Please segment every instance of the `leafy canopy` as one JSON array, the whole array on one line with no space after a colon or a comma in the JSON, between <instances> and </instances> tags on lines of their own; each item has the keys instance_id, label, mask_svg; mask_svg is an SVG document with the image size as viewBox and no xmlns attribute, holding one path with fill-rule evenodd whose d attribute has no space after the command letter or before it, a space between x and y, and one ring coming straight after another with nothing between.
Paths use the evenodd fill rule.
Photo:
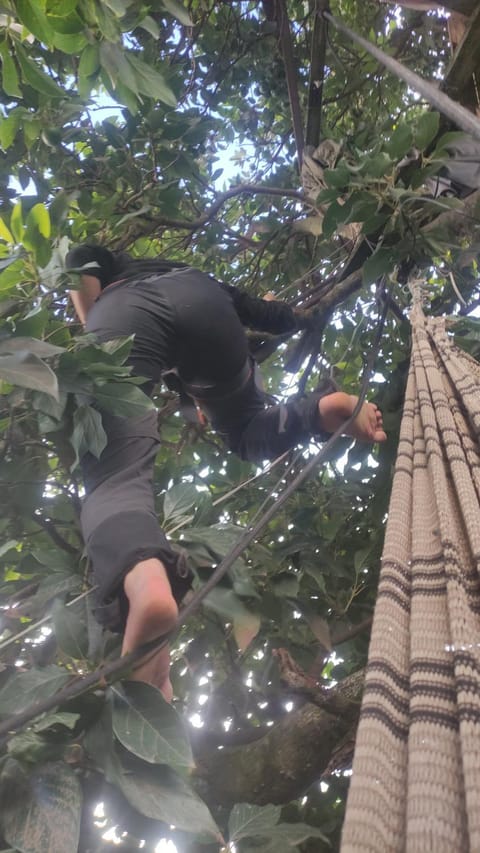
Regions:
<instances>
[{"instance_id":1,"label":"leafy canopy","mask_svg":"<svg viewBox=\"0 0 480 853\"><path fill-rule=\"evenodd\" d=\"M1 6L0 230L0 715L3 720L119 654L119 637L101 635L93 617L78 519L82 490L78 461L87 450L98 457L106 444L100 410L128 416L151 406L125 364L131 341L99 345L81 334L68 302L63 260L70 244L92 239L141 257L160 255L185 261L259 295L269 292L318 314L317 337L306 351L295 341L253 340L270 392L288 395L330 376L355 394L378 321L378 281L386 282L391 303L368 396L381 402L390 442L376 449L340 440L328 461L274 518L263 535L237 562L172 645L175 711L153 687L126 682L92 692L52 710L9 739L0 756L0 832L4 848L21 851L108 850L101 832L116 825L121 849L154 849L160 837L172 837L180 851L234 849L242 853L327 850L338 845L347 782L336 749L347 734L345 720L330 731L332 766L312 737L301 772L294 768L306 715L303 696L282 682L273 649L286 649L302 670L323 683L339 682L364 664L373 602L408 356L407 294L402 282L414 263L424 269L433 311L457 311L459 289L467 303L477 292L476 256L463 231L444 230L442 216L462 215L463 201L428 196L424 185L445 163L449 129L395 79L336 32L329 31L319 137L308 141L307 155L326 137L340 146L307 198L302 191L290 106L297 106L304 125L320 105L309 102L309 64L318 49L313 2L246 2L90 0L18 0ZM186 550L200 585L242 532L275 497L313 448L258 470L227 453L215 435L182 423L173 394L160 388L155 397L163 441L154 472L159 519L173 540ZM441 76L450 55L444 25L437 15L391 12L373 1L337 0L332 7L348 24L428 78ZM462 328L462 344L476 352L479 328L469 320ZM289 727L277 751L269 745L288 714ZM279 38L279 9L289 21L290 39ZM94 825L92 812L102 801L106 818ZM414 165L399 165L414 146L419 154ZM234 780L228 770L236 743Z\"/></svg>"}]
</instances>

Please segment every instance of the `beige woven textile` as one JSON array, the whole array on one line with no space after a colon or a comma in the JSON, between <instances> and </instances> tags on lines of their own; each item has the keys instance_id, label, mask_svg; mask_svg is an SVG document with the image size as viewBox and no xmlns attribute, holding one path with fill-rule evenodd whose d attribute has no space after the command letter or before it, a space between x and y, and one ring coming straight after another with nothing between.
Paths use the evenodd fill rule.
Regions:
<instances>
[{"instance_id":1,"label":"beige woven textile","mask_svg":"<svg viewBox=\"0 0 480 853\"><path fill-rule=\"evenodd\" d=\"M369 655L366 680L341 849L346 853L480 853L480 366L453 345L442 319L425 317L418 303L412 312L412 354Z\"/></svg>"}]
</instances>

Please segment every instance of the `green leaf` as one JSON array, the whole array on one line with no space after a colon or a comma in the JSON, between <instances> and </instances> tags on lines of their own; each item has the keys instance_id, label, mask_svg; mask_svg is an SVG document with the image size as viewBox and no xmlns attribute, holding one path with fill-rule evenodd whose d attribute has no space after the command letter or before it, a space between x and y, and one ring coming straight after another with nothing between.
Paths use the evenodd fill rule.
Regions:
<instances>
[{"instance_id":1,"label":"green leaf","mask_svg":"<svg viewBox=\"0 0 480 853\"><path fill-rule=\"evenodd\" d=\"M53 35L53 43L56 48L67 54L73 54L77 55L84 49L87 44L87 37L82 33L63 33L55 32Z\"/></svg>"},{"instance_id":2,"label":"green leaf","mask_svg":"<svg viewBox=\"0 0 480 853\"><path fill-rule=\"evenodd\" d=\"M441 136L439 140L437 140L435 151L429 157L430 160L440 159L444 160L450 156L448 148L457 142L465 141L466 135L463 131L449 131Z\"/></svg>"},{"instance_id":3,"label":"green leaf","mask_svg":"<svg viewBox=\"0 0 480 853\"><path fill-rule=\"evenodd\" d=\"M127 417L134 417L154 408L152 401L135 385L126 383L107 383L96 388L94 393L99 405L103 408L115 415Z\"/></svg>"},{"instance_id":4,"label":"green leaf","mask_svg":"<svg viewBox=\"0 0 480 853\"><path fill-rule=\"evenodd\" d=\"M19 128L22 122L22 117L19 111L13 110L7 117L0 120L0 144L5 151L12 145L19 130Z\"/></svg>"},{"instance_id":5,"label":"green leaf","mask_svg":"<svg viewBox=\"0 0 480 853\"><path fill-rule=\"evenodd\" d=\"M426 149L438 134L440 121L440 113L429 111L423 113L418 120L415 131L415 144L422 152Z\"/></svg>"},{"instance_id":6,"label":"green leaf","mask_svg":"<svg viewBox=\"0 0 480 853\"><path fill-rule=\"evenodd\" d=\"M270 843L266 846L258 846L259 851L269 851L290 850L310 837L320 838L329 845L329 839L317 828L304 823L278 823L281 811L280 807L269 805L262 807L255 806L248 804L239 804L233 807L228 824L230 842L236 844L243 838L267 839Z\"/></svg>"},{"instance_id":7,"label":"green leaf","mask_svg":"<svg viewBox=\"0 0 480 853\"><path fill-rule=\"evenodd\" d=\"M147 96L156 100L160 100L170 106L175 107L177 103L177 99L161 74L130 52L126 54L126 58L134 70L138 89L138 91Z\"/></svg>"},{"instance_id":8,"label":"green leaf","mask_svg":"<svg viewBox=\"0 0 480 853\"><path fill-rule=\"evenodd\" d=\"M137 96L139 92L137 81L137 77L131 65L128 61L128 57L122 47L107 41L102 41L100 48L100 63L107 73L110 79L112 86L115 87L119 81L129 89ZM120 137L123 146L124 140Z\"/></svg>"},{"instance_id":9,"label":"green leaf","mask_svg":"<svg viewBox=\"0 0 480 853\"><path fill-rule=\"evenodd\" d=\"M70 677L66 671L54 665L50 665L39 669L31 669L25 672L13 675L0 690L0 715L5 716L19 712L33 703L54 695L58 690L66 684Z\"/></svg>"},{"instance_id":10,"label":"green leaf","mask_svg":"<svg viewBox=\"0 0 480 853\"><path fill-rule=\"evenodd\" d=\"M164 521L169 522L173 521L177 522L181 519L189 516L199 500L199 493L195 486L191 484L182 483L169 488L165 494L163 507Z\"/></svg>"},{"instance_id":11,"label":"green leaf","mask_svg":"<svg viewBox=\"0 0 480 853\"><path fill-rule=\"evenodd\" d=\"M126 14L129 3L124 0L104 0L106 6L108 6L114 13L118 17L122 17Z\"/></svg>"},{"instance_id":12,"label":"green leaf","mask_svg":"<svg viewBox=\"0 0 480 853\"><path fill-rule=\"evenodd\" d=\"M235 805L231 812L228 824L230 842L236 843L243 838L267 835L277 824L280 818L281 812L281 806L268 805L261 807L244 803Z\"/></svg>"},{"instance_id":13,"label":"green leaf","mask_svg":"<svg viewBox=\"0 0 480 853\"><path fill-rule=\"evenodd\" d=\"M0 54L2 62L2 87L6 94L14 98L20 98L22 94L19 85L19 81L17 69L9 50L8 43L4 41L0 43Z\"/></svg>"},{"instance_id":14,"label":"green leaf","mask_svg":"<svg viewBox=\"0 0 480 853\"><path fill-rule=\"evenodd\" d=\"M109 781L117 785L131 805L147 817L162 821L179 829L203 837L207 840L219 840L220 834L217 826L204 802L200 799L181 777L166 765L149 765L136 759L128 761L124 760L125 773L112 775L108 774Z\"/></svg>"},{"instance_id":15,"label":"green leaf","mask_svg":"<svg viewBox=\"0 0 480 853\"><path fill-rule=\"evenodd\" d=\"M335 169L326 169L324 172L324 180L328 188L335 189L342 189L348 185L351 178L351 174L346 164L341 162L337 166ZM328 201L328 198L322 198L322 200Z\"/></svg>"},{"instance_id":16,"label":"green leaf","mask_svg":"<svg viewBox=\"0 0 480 853\"><path fill-rule=\"evenodd\" d=\"M88 44L81 53L78 69L78 73L79 77L87 77L91 76L97 72L100 66L100 53L98 44Z\"/></svg>"},{"instance_id":17,"label":"green leaf","mask_svg":"<svg viewBox=\"0 0 480 853\"><path fill-rule=\"evenodd\" d=\"M42 732L51 729L55 729L59 726L72 730L74 729L77 723L80 718L80 714L72 712L58 712L45 714L37 723L33 725L34 732Z\"/></svg>"},{"instance_id":18,"label":"green leaf","mask_svg":"<svg viewBox=\"0 0 480 853\"><path fill-rule=\"evenodd\" d=\"M16 242L21 244L23 237L23 225L22 204L20 199L13 207L10 219L10 229Z\"/></svg>"},{"instance_id":19,"label":"green leaf","mask_svg":"<svg viewBox=\"0 0 480 853\"><path fill-rule=\"evenodd\" d=\"M160 36L160 30L159 26L155 20L149 15L141 20L137 25L147 32L157 41Z\"/></svg>"},{"instance_id":20,"label":"green leaf","mask_svg":"<svg viewBox=\"0 0 480 853\"><path fill-rule=\"evenodd\" d=\"M21 68L23 79L38 92L52 98L64 98L65 94L64 90L57 86L53 79L38 66L35 61L30 59L22 45L16 44L16 53Z\"/></svg>"},{"instance_id":21,"label":"green leaf","mask_svg":"<svg viewBox=\"0 0 480 853\"><path fill-rule=\"evenodd\" d=\"M35 764L51 760L55 760L61 757L61 748L60 751L57 744L53 745L45 738L31 729L29 729L19 734L15 735L9 740L7 748L10 755L18 760Z\"/></svg>"},{"instance_id":22,"label":"green leaf","mask_svg":"<svg viewBox=\"0 0 480 853\"><path fill-rule=\"evenodd\" d=\"M235 616L233 622L233 633L237 647L242 653L246 650L258 634L262 623L260 615L246 609L240 616Z\"/></svg>"},{"instance_id":23,"label":"green leaf","mask_svg":"<svg viewBox=\"0 0 480 853\"><path fill-rule=\"evenodd\" d=\"M3 807L1 817L2 833L6 841L23 853L56 853L62 851L76 851L78 846L82 805L82 794L79 779L65 763L59 761L46 763L33 770L29 777L29 789L23 797L14 798Z\"/></svg>"},{"instance_id":24,"label":"green leaf","mask_svg":"<svg viewBox=\"0 0 480 853\"><path fill-rule=\"evenodd\" d=\"M362 173L376 179L382 178L392 170L392 159L386 152L379 152L366 161L362 170Z\"/></svg>"},{"instance_id":25,"label":"green leaf","mask_svg":"<svg viewBox=\"0 0 480 853\"><path fill-rule=\"evenodd\" d=\"M77 408L73 417L74 428L70 438L70 442L76 454L76 463L89 451L98 459L106 446L107 442L107 437L102 422L101 414L89 405L84 405Z\"/></svg>"},{"instance_id":26,"label":"green leaf","mask_svg":"<svg viewBox=\"0 0 480 853\"><path fill-rule=\"evenodd\" d=\"M0 378L12 384L49 394L58 400L59 396L57 378L54 372L40 359L32 353L20 350L17 354L0 356Z\"/></svg>"},{"instance_id":27,"label":"green leaf","mask_svg":"<svg viewBox=\"0 0 480 853\"><path fill-rule=\"evenodd\" d=\"M166 764L179 771L193 768L194 763L186 729L181 718L170 704L166 702L160 691L152 685L138 681L127 681L120 687L110 688L114 698L113 707L113 729L117 738L128 750L149 763L156 764Z\"/></svg>"},{"instance_id":28,"label":"green leaf","mask_svg":"<svg viewBox=\"0 0 480 853\"><path fill-rule=\"evenodd\" d=\"M51 234L51 226L49 212L43 203L38 203L32 207L27 216L26 225L32 227L33 225L44 238L49 238Z\"/></svg>"},{"instance_id":29,"label":"green leaf","mask_svg":"<svg viewBox=\"0 0 480 853\"><path fill-rule=\"evenodd\" d=\"M39 339L43 337L46 325L49 319L49 314L46 308L37 303L22 319L19 319L16 323L16 333L21 337L26 337L32 339ZM30 350L27 345L26 349Z\"/></svg>"},{"instance_id":30,"label":"green leaf","mask_svg":"<svg viewBox=\"0 0 480 853\"><path fill-rule=\"evenodd\" d=\"M46 358L61 354L66 351L62 348L56 346L44 341L29 337L19 336L11 336L11 337L0 339L0 356L7 353L11 354L21 351L26 351L35 355L41 358Z\"/></svg>"},{"instance_id":31,"label":"green leaf","mask_svg":"<svg viewBox=\"0 0 480 853\"><path fill-rule=\"evenodd\" d=\"M259 624L257 615L251 612L233 590L221 586L217 586L208 594L203 603L204 607L217 613L224 619L237 625L240 631L242 625L253 630L254 625L258 626L257 630L254 635L258 632Z\"/></svg>"},{"instance_id":32,"label":"green leaf","mask_svg":"<svg viewBox=\"0 0 480 853\"><path fill-rule=\"evenodd\" d=\"M58 600L54 604L52 610L52 615L55 634L58 645L63 652L68 656L77 660L82 660L86 658L88 654L88 633L86 621L86 613L83 601L78 603L82 605L84 619L71 607L67 607Z\"/></svg>"},{"instance_id":33,"label":"green leaf","mask_svg":"<svg viewBox=\"0 0 480 853\"><path fill-rule=\"evenodd\" d=\"M12 244L15 242L12 234L2 219L0 217L0 239L5 240L7 243Z\"/></svg>"},{"instance_id":34,"label":"green leaf","mask_svg":"<svg viewBox=\"0 0 480 853\"><path fill-rule=\"evenodd\" d=\"M346 223L349 219L351 211L351 203L349 198L345 204L341 204L337 201L331 203L326 212L323 222L323 235L327 238L333 235L340 225Z\"/></svg>"},{"instance_id":35,"label":"green leaf","mask_svg":"<svg viewBox=\"0 0 480 853\"><path fill-rule=\"evenodd\" d=\"M32 34L40 41L51 47L53 40L53 31L48 21L47 17L43 11L39 2L27 0L16 0L15 6L19 19Z\"/></svg>"},{"instance_id":36,"label":"green leaf","mask_svg":"<svg viewBox=\"0 0 480 853\"><path fill-rule=\"evenodd\" d=\"M413 134L410 124L404 123L400 123L396 128L390 137L389 141L385 147L389 155L395 160L400 160L406 154L413 144Z\"/></svg>"},{"instance_id":37,"label":"green leaf","mask_svg":"<svg viewBox=\"0 0 480 853\"><path fill-rule=\"evenodd\" d=\"M179 21L186 26L193 27L193 23L185 7L177 0L161 0L163 7L174 17Z\"/></svg>"},{"instance_id":38,"label":"green leaf","mask_svg":"<svg viewBox=\"0 0 480 853\"><path fill-rule=\"evenodd\" d=\"M363 283L366 285L377 282L380 277L386 273L392 271L395 265L395 255L393 249L389 248L378 248L367 260L364 264L362 273Z\"/></svg>"},{"instance_id":39,"label":"green leaf","mask_svg":"<svg viewBox=\"0 0 480 853\"><path fill-rule=\"evenodd\" d=\"M166 765L157 765L149 764L121 748L120 755L113 745L111 711L108 705L95 724L89 728L84 740L85 746L92 759L103 769L106 779L120 790L131 805L144 816L173 825L178 829L204 836L208 840L219 839L219 831L207 807L198 797L186 782L171 768Z\"/></svg>"}]
</instances>

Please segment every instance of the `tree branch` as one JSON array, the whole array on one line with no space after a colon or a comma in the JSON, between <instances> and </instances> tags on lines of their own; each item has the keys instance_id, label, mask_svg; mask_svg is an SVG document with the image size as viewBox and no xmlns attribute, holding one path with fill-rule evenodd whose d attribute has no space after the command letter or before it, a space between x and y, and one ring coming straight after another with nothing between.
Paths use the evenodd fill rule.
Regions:
<instances>
[{"instance_id":1,"label":"tree branch","mask_svg":"<svg viewBox=\"0 0 480 853\"><path fill-rule=\"evenodd\" d=\"M307 114L305 138L306 145L316 148L320 142L322 107L327 37L327 30L328 24L321 14L321 10L326 7L325 0L314 0L315 5L314 12L314 25L312 38L311 59L309 78L309 88Z\"/></svg>"},{"instance_id":2,"label":"tree branch","mask_svg":"<svg viewBox=\"0 0 480 853\"><path fill-rule=\"evenodd\" d=\"M341 740L357 725L364 675L363 670L345 679L336 689L336 706L332 701L323 708L309 702L298 710L288 714L262 738L240 748L212 749L198 741L195 752L197 766L196 777L203 797L208 801L227 806L240 802L248 802L260 805L271 803L284 804L299 796L322 775L330 763L332 757Z\"/></svg>"},{"instance_id":3,"label":"tree branch","mask_svg":"<svg viewBox=\"0 0 480 853\"><path fill-rule=\"evenodd\" d=\"M66 540L63 537L58 531L55 526L50 520L46 519L42 516L33 513L30 517L37 524L46 532L57 546L66 552L73 555L78 555L79 550L73 546Z\"/></svg>"},{"instance_id":4,"label":"tree branch","mask_svg":"<svg viewBox=\"0 0 480 853\"><path fill-rule=\"evenodd\" d=\"M253 184L241 184L231 188L223 193L219 194L216 200L201 216L191 220L160 216L150 217L142 215L142 223L148 222L150 226L149 232L142 224L141 231L143 235L152 231L159 227L166 227L194 231L202 228L218 213L226 201L239 195L265 195L291 198L317 211L315 205L300 192L279 187L270 187ZM119 241L117 248L121 248L134 238L135 227L138 223L133 222L127 238Z\"/></svg>"},{"instance_id":5,"label":"tree branch","mask_svg":"<svg viewBox=\"0 0 480 853\"><path fill-rule=\"evenodd\" d=\"M293 50L292 38L285 0L276 0L275 7L276 16L279 32L279 40L285 71L288 90L291 114L299 165L301 165L304 145L303 128L303 123L298 94L297 77L297 72Z\"/></svg>"}]
</instances>

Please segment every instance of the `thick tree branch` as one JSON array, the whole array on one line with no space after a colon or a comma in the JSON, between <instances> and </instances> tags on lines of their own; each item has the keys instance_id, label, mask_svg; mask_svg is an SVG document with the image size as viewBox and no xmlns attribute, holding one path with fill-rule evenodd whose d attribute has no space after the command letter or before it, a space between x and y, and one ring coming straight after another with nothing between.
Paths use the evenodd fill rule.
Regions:
<instances>
[{"instance_id":1,"label":"thick tree branch","mask_svg":"<svg viewBox=\"0 0 480 853\"><path fill-rule=\"evenodd\" d=\"M310 701L298 710L288 714L261 739L240 748L211 749L198 743L196 748L197 776L198 789L208 801L227 806L244 801L262 805L268 803L284 804L299 796L320 777L329 765L333 754L347 734L354 730L357 723L364 676L363 670L342 681L323 709Z\"/></svg>"},{"instance_id":2,"label":"thick tree branch","mask_svg":"<svg viewBox=\"0 0 480 853\"><path fill-rule=\"evenodd\" d=\"M312 37L311 60L309 78L309 87L305 141L306 145L316 148L320 142L321 121L327 38L327 22L320 13L326 6L325 0L314 0L314 24Z\"/></svg>"},{"instance_id":3,"label":"thick tree branch","mask_svg":"<svg viewBox=\"0 0 480 853\"><path fill-rule=\"evenodd\" d=\"M288 90L290 106L298 160L301 166L304 145L303 128L303 124L298 93L297 76L297 71L294 56L292 38L285 0L276 0L275 7L276 17L278 25L280 47L283 59Z\"/></svg>"}]
</instances>

